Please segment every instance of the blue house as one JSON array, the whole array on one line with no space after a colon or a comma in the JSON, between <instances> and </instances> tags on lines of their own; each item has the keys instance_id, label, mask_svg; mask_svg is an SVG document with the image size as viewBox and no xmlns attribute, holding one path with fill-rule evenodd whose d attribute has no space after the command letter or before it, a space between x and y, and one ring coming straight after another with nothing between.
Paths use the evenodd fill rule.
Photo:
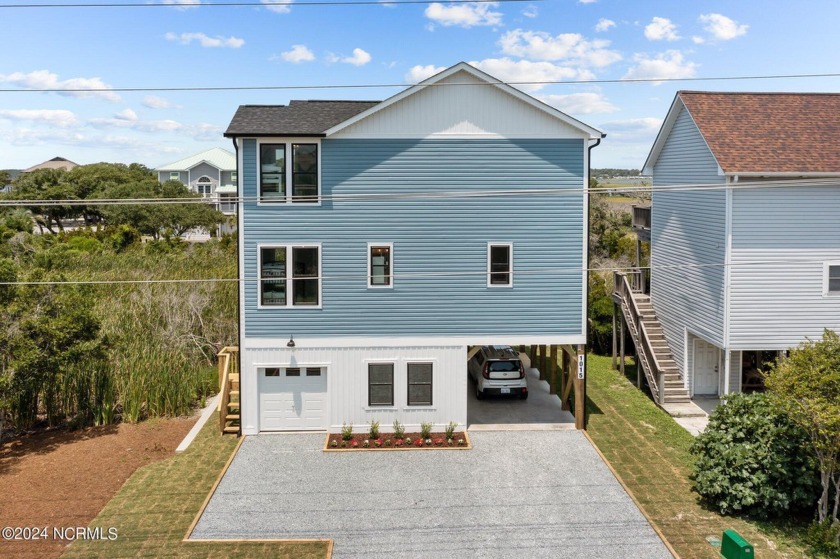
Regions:
<instances>
[{"instance_id":1,"label":"blue house","mask_svg":"<svg viewBox=\"0 0 840 559\"><path fill-rule=\"evenodd\" d=\"M240 106L225 133L235 144L242 205L239 220L241 426L243 434L284 430L340 430L341 425L380 421L385 432L395 418L412 430L429 421L439 428L451 421L466 424L468 346L498 344L585 344L586 336L587 197L589 154L602 133L464 63L460 63L384 101L293 101L285 106Z\"/></svg>"},{"instance_id":2,"label":"blue house","mask_svg":"<svg viewBox=\"0 0 840 559\"><path fill-rule=\"evenodd\" d=\"M840 204L840 151L835 140L840 129L840 95L819 93L752 93L679 91L675 97L643 169L653 177L652 203L645 220L651 244L650 294L635 293L635 306L646 316L650 344L638 344L657 354L655 360L663 370L677 372L683 392L692 397L713 396L762 388L761 371L785 351L807 340L820 338L825 328L840 329L840 224L835 210ZM815 134L827 140L814 145Z\"/></svg>"}]
</instances>

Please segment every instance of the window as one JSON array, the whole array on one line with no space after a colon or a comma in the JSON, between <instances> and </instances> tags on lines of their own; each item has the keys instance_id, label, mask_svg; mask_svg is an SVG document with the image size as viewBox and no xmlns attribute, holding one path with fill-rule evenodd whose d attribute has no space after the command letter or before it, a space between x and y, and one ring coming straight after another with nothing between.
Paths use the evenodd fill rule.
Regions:
<instances>
[{"instance_id":1,"label":"window","mask_svg":"<svg viewBox=\"0 0 840 559\"><path fill-rule=\"evenodd\" d=\"M292 144L292 202L318 202L318 148L317 144Z\"/></svg>"},{"instance_id":2,"label":"window","mask_svg":"<svg viewBox=\"0 0 840 559\"><path fill-rule=\"evenodd\" d=\"M169 180L181 181L180 180L180 172L176 172L170 172L170 176Z\"/></svg>"},{"instance_id":3,"label":"window","mask_svg":"<svg viewBox=\"0 0 840 559\"><path fill-rule=\"evenodd\" d=\"M394 378L394 363L372 363L368 365L369 373L369 406L394 406L393 390Z\"/></svg>"},{"instance_id":4,"label":"window","mask_svg":"<svg viewBox=\"0 0 840 559\"><path fill-rule=\"evenodd\" d=\"M286 148L285 144L262 144L260 147L260 201L285 201L286 193L286 161L285 152Z\"/></svg>"},{"instance_id":5,"label":"window","mask_svg":"<svg viewBox=\"0 0 840 559\"><path fill-rule=\"evenodd\" d=\"M196 181L196 189L198 193L207 198L212 192L212 182L210 178L206 176L203 176Z\"/></svg>"},{"instance_id":6,"label":"window","mask_svg":"<svg viewBox=\"0 0 840 559\"><path fill-rule=\"evenodd\" d=\"M280 369L278 368L267 368L263 371L265 371L265 376L268 377L279 377L280 375Z\"/></svg>"},{"instance_id":7,"label":"window","mask_svg":"<svg viewBox=\"0 0 840 559\"><path fill-rule=\"evenodd\" d=\"M290 377L300 377L301 375L301 369L299 368L287 368L285 371L285 376Z\"/></svg>"},{"instance_id":8,"label":"window","mask_svg":"<svg viewBox=\"0 0 840 559\"><path fill-rule=\"evenodd\" d=\"M260 286L259 293L260 305L276 307L293 306L320 306L320 246L291 246L259 247ZM291 260L291 269L289 269L289 260Z\"/></svg>"},{"instance_id":9,"label":"window","mask_svg":"<svg viewBox=\"0 0 840 559\"><path fill-rule=\"evenodd\" d=\"M829 262L825 264L824 277L824 295L840 295L840 262Z\"/></svg>"},{"instance_id":10,"label":"window","mask_svg":"<svg viewBox=\"0 0 840 559\"><path fill-rule=\"evenodd\" d=\"M407 402L408 406L417 406L421 405L432 406L432 374L433 368L432 363L407 363L407 370L408 389Z\"/></svg>"},{"instance_id":11,"label":"window","mask_svg":"<svg viewBox=\"0 0 840 559\"><path fill-rule=\"evenodd\" d=\"M312 376L321 376L321 368L315 368L310 367L306 368L306 375L307 377Z\"/></svg>"},{"instance_id":12,"label":"window","mask_svg":"<svg viewBox=\"0 0 840 559\"><path fill-rule=\"evenodd\" d=\"M260 144L260 202L272 202L319 203L319 166L318 157L319 143L305 143L289 142L287 143L272 143Z\"/></svg>"},{"instance_id":13,"label":"window","mask_svg":"<svg viewBox=\"0 0 840 559\"><path fill-rule=\"evenodd\" d=\"M508 287L512 286L512 244L507 243L503 244L488 244L488 287Z\"/></svg>"},{"instance_id":14,"label":"window","mask_svg":"<svg viewBox=\"0 0 840 559\"><path fill-rule=\"evenodd\" d=\"M393 287L391 265L392 244L368 244L368 251L369 270L368 279L368 287L382 287L386 288Z\"/></svg>"},{"instance_id":15,"label":"window","mask_svg":"<svg viewBox=\"0 0 840 559\"><path fill-rule=\"evenodd\" d=\"M236 183L237 181L237 171L231 171L231 183Z\"/></svg>"}]
</instances>

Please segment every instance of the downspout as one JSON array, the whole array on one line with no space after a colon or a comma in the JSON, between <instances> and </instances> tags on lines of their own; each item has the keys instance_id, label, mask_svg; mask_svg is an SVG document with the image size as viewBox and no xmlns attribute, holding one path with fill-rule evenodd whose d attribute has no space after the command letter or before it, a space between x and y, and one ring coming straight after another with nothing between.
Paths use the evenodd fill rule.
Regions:
<instances>
[{"instance_id":1,"label":"downspout","mask_svg":"<svg viewBox=\"0 0 840 559\"><path fill-rule=\"evenodd\" d=\"M739 181L739 175L726 177L725 204L725 229L724 282L723 345L723 394L729 394L732 389L730 377L732 367L730 345L730 312L731 268L732 234L732 215L734 199L733 189Z\"/></svg>"},{"instance_id":2,"label":"downspout","mask_svg":"<svg viewBox=\"0 0 840 559\"><path fill-rule=\"evenodd\" d=\"M595 143L588 146L587 168L585 188L587 206L586 225L583 232L587 236L584 242L587 251L586 256L586 280L584 288L584 301L585 323L586 327L584 333L585 339L588 343L589 310L589 285L590 253L588 239L591 211L591 195L589 183L591 179L591 157L592 149L598 146L606 135L602 133L601 137L595 139ZM585 367L586 373L583 380L584 418L584 430L586 430L588 423L588 416L586 408L586 401L588 370L588 356L586 351L584 351Z\"/></svg>"}]
</instances>

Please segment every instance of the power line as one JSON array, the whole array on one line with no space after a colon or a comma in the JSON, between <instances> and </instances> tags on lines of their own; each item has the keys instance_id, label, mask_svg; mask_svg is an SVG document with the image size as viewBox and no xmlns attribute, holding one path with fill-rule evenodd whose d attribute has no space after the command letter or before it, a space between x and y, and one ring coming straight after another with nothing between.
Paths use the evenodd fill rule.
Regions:
<instances>
[{"instance_id":1,"label":"power line","mask_svg":"<svg viewBox=\"0 0 840 559\"><path fill-rule=\"evenodd\" d=\"M725 190L748 190L799 187L840 187L840 176L820 178L786 179L759 181L740 181L736 183L699 183L672 185L609 187L580 187L536 189L472 190L429 192L336 194L301 197L313 202L276 202L256 196L233 196L216 199L198 198L141 198L77 199L68 200L56 199L39 200L35 199L0 199L0 207L35 206L47 207L66 206L170 205L175 204L225 204L258 203L262 206L290 207L325 202L361 202L421 200L440 200L464 198L519 197L534 196L578 196L584 194L596 194L607 195L611 193L632 194L647 194L673 192L703 192Z\"/></svg>"},{"instance_id":2,"label":"power line","mask_svg":"<svg viewBox=\"0 0 840 559\"><path fill-rule=\"evenodd\" d=\"M195 92L307 90L360 89L425 87L483 87L504 84L513 86L522 85L575 85L653 83L677 82L732 81L792 79L819 78L840 78L840 73L815 73L813 74L784 74L733 76L720 76L668 78L630 78L608 79L558 80L541 80L497 82L466 83L440 82L431 84L403 83L295 85L214 86L158 87L103 87L81 88L0 88L0 93L86 93L109 92Z\"/></svg>"},{"instance_id":3,"label":"power line","mask_svg":"<svg viewBox=\"0 0 840 559\"><path fill-rule=\"evenodd\" d=\"M58 4L52 3L30 4L0 4L0 9L77 8L178 8L182 9L204 7L263 7L267 8L278 7L340 6L367 5L423 5L442 2L450 4L467 4L543 2L544 0L385 0L314 0L303 2L298 2L291 0L271 0L266 2L253 1L235 2L212 2L198 1L190 3L155 3L151 2L141 3L130 2L122 3L109 2L99 3L80 3Z\"/></svg>"},{"instance_id":4,"label":"power line","mask_svg":"<svg viewBox=\"0 0 840 559\"><path fill-rule=\"evenodd\" d=\"M346 274L280 278L276 277L216 278L180 279L98 280L68 280L0 282L0 286L22 285L26 286L49 285L134 285L159 284L233 283L259 283L265 281L273 283L303 281L364 281L370 276L367 272L356 274ZM585 267L578 266L556 267L527 270L513 270L509 273L514 277L580 274L584 272L626 272L640 269L653 271L666 270L719 269L758 266L771 266L802 264L823 264L827 259L801 258L803 259L773 259L725 263L681 264L647 266ZM393 280L430 279L463 277L490 276L495 272L482 271L472 271L421 272L396 274L389 275Z\"/></svg>"}]
</instances>

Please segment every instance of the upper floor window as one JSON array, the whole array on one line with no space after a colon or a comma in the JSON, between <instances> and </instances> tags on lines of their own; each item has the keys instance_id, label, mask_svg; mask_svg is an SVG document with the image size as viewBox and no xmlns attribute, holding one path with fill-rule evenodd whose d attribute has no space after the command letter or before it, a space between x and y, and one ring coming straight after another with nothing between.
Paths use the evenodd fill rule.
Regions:
<instances>
[{"instance_id":1,"label":"upper floor window","mask_svg":"<svg viewBox=\"0 0 840 559\"><path fill-rule=\"evenodd\" d=\"M369 270L368 279L368 287L377 287L388 288L393 287L391 263L393 245L390 243L383 243L379 244L368 244L368 251Z\"/></svg>"},{"instance_id":2,"label":"upper floor window","mask_svg":"<svg viewBox=\"0 0 840 559\"><path fill-rule=\"evenodd\" d=\"M178 171L174 172L170 172L170 176L169 180L174 180L179 181L180 179L180 172L176 172Z\"/></svg>"},{"instance_id":3,"label":"upper floor window","mask_svg":"<svg viewBox=\"0 0 840 559\"><path fill-rule=\"evenodd\" d=\"M260 185L259 190L261 202L294 202L317 203L319 194L319 176L318 143L268 143L260 145Z\"/></svg>"},{"instance_id":4,"label":"upper floor window","mask_svg":"<svg viewBox=\"0 0 840 559\"><path fill-rule=\"evenodd\" d=\"M512 267L513 259L512 254L513 248L511 243L490 243L488 246L488 262L487 266L488 280L488 287L511 287L513 279L512 276Z\"/></svg>"},{"instance_id":5,"label":"upper floor window","mask_svg":"<svg viewBox=\"0 0 840 559\"><path fill-rule=\"evenodd\" d=\"M209 196L212 192L212 182L210 178L206 176L203 176L196 181L196 189L198 193L205 197Z\"/></svg>"},{"instance_id":6,"label":"upper floor window","mask_svg":"<svg viewBox=\"0 0 840 559\"><path fill-rule=\"evenodd\" d=\"M237 171L231 171L231 183L237 183Z\"/></svg>"},{"instance_id":7,"label":"upper floor window","mask_svg":"<svg viewBox=\"0 0 840 559\"><path fill-rule=\"evenodd\" d=\"M840 295L840 262L826 262L824 270L824 295Z\"/></svg>"},{"instance_id":8,"label":"upper floor window","mask_svg":"<svg viewBox=\"0 0 840 559\"><path fill-rule=\"evenodd\" d=\"M281 307L294 306L320 306L320 246L299 246L289 245L284 246L260 247L259 252L259 301L261 306Z\"/></svg>"}]
</instances>

